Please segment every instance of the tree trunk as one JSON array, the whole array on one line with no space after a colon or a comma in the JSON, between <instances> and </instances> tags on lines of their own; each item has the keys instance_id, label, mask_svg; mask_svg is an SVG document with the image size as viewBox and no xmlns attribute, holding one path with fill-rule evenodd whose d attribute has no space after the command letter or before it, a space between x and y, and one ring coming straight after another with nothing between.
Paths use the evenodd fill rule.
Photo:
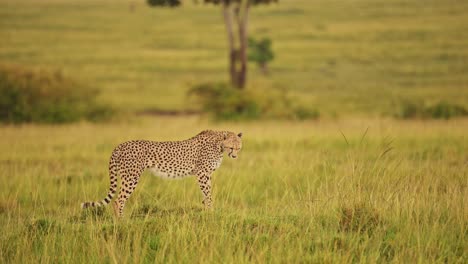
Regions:
<instances>
[{"instance_id":1,"label":"tree trunk","mask_svg":"<svg viewBox=\"0 0 468 264\"><path fill-rule=\"evenodd\" d=\"M239 39L240 45L239 54L240 66L240 70L238 74L238 89L244 89L246 84L247 76L247 49L248 41L247 37L249 5L248 1L244 6L244 9L238 21L239 23Z\"/></svg>"},{"instance_id":2,"label":"tree trunk","mask_svg":"<svg viewBox=\"0 0 468 264\"><path fill-rule=\"evenodd\" d=\"M228 37L229 55L229 66L230 80L232 85L236 87L238 86L237 83L238 78L237 77L236 64L237 56L236 51L234 45L234 35L232 19L232 9L231 9L229 4L225 1L223 3L223 13Z\"/></svg>"},{"instance_id":3,"label":"tree trunk","mask_svg":"<svg viewBox=\"0 0 468 264\"><path fill-rule=\"evenodd\" d=\"M268 75L269 71L268 72L268 67L266 62L263 62L259 64L260 66L261 71L264 75Z\"/></svg>"},{"instance_id":4,"label":"tree trunk","mask_svg":"<svg viewBox=\"0 0 468 264\"><path fill-rule=\"evenodd\" d=\"M228 37L229 55L229 69L231 84L235 87L239 89L245 88L247 77L247 60L248 34L247 30L248 22L248 15L250 6L248 1L239 3L233 7L230 1L224 0L223 3L223 12L224 20ZM238 31L239 48L237 50L235 43L233 24L233 12L234 14Z\"/></svg>"}]
</instances>

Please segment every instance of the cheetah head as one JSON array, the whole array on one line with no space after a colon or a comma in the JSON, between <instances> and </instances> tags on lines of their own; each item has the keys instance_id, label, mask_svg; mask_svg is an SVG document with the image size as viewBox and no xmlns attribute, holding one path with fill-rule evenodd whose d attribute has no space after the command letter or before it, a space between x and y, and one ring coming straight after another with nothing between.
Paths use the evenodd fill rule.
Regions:
<instances>
[{"instance_id":1,"label":"cheetah head","mask_svg":"<svg viewBox=\"0 0 468 264\"><path fill-rule=\"evenodd\" d=\"M230 132L224 136L224 139L222 143L222 147L223 151L227 151L229 157L234 159L237 158L238 154L242 147L242 141L241 136L242 138L242 133L237 134Z\"/></svg>"}]
</instances>

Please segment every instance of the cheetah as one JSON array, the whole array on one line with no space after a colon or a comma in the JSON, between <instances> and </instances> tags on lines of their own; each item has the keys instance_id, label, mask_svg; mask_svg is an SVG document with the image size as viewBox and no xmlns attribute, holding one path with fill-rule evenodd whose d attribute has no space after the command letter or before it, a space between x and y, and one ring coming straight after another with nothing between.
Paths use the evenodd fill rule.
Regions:
<instances>
[{"instance_id":1,"label":"cheetah","mask_svg":"<svg viewBox=\"0 0 468 264\"><path fill-rule=\"evenodd\" d=\"M119 194L114 203L114 209L115 213L118 217L122 217L125 204L128 199L135 189L143 172L148 169L157 176L173 179L186 177L191 175L196 176L200 189L203 195L203 205L208 209L212 207L211 188L211 178L214 171L219 168L222 162L224 151L231 158L237 158L238 154L242 147L242 133L237 134L227 131L220 131L206 130L187 140L177 141L158 142L145 140L134 140L125 142L119 145L113 150L109 163L110 189L107 196L101 201L93 202L86 202L81 204L81 208L104 206L109 204L117 191L117 179L119 174L121 178L121 185Z\"/></svg>"}]
</instances>

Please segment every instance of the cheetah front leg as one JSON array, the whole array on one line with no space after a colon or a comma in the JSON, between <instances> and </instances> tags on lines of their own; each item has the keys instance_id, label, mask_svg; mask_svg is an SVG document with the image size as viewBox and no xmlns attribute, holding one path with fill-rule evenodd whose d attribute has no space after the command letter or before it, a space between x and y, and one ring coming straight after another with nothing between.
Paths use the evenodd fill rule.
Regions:
<instances>
[{"instance_id":1,"label":"cheetah front leg","mask_svg":"<svg viewBox=\"0 0 468 264\"><path fill-rule=\"evenodd\" d=\"M203 173L198 173L197 176L198 183L201 191L202 191L204 198L203 203L206 209L208 209L212 208L211 186L211 174Z\"/></svg>"}]
</instances>

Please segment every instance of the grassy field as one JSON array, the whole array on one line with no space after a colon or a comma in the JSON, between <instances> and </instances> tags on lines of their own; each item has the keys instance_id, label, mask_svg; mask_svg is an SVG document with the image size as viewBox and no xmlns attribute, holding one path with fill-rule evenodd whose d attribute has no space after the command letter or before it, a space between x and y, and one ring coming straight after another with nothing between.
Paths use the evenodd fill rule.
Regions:
<instances>
[{"instance_id":1,"label":"grassy field","mask_svg":"<svg viewBox=\"0 0 468 264\"><path fill-rule=\"evenodd\" d=\"M85 123L61 126L7 126L1 128L0 149L0 223L2 227L0 263L62 262L69 263L212 262L216 263L263 262L295 263L300 262L430 262L465 263L468 256L467 162L468 158L467 120L414 122L364 119L299 123L223 124L213 125L197 118L143 118L132 124L93 125ZM114 220L112 207L91 213L81 211L79 205L82 201L102 199L108 190L107 162L113 147L124 140L139 138L158 140L171 140L187 138L206 127L244 132L244 148L238 160L226 159L214 178L214 211L203 211L201 203L202 197L194 178L175 181L165 181L146 173L126 207L125 218L120 221Z\"/></svg>"},{"instance_id":2,"label":"grassy field","mask_svg":"<svg viewBox=\"0 0 468 264\"><path fill-rule=\"evenodd\" d=\"M394 113L402 101L422 101L430 103L443 100L468 106L468 29L468 1L452 1L384 0L332 1L289 0L265 7L252 9L250 28L251 36L259 38L266 36L272 39L276 58L271 65L271 76L264 77L251 64L249 88L284 89L305 103L317 107L324 115L339 116L352 114L377 116ZM185 91L199 82L227 80L227 44L221 11L217 6L194 5L190 0L178 9L153 9L146 6L143 1L134 1L136 7L131 13L128 1L2 0L0 4L0 61L60 70L73 77L88 82L102 90L101 99L121 109L135 110L154 109L197 109L196 105L187 104Z\"/></svg>"},{"instance_id":3,"label":"grassy field","mask_svg":"<svg viewBox=\"0 0 468 264\"><path fill-rule=\"evenodd\" d=\"M227 80L226 38L219 8L188 3L178 9L150 9L141 1L136 1L134 12L130 10L130 1L0 0L0 62L60 70L101 90L100 99L131 115L108 123L79 123L64 125L0 125L0 263L281 263L401 262L406 263L466 263L468 258L468 136L468 119L403 121L390 118L404 101L431 103L443 101L468 107L468 1L371 0L335 1L283 0L277 5L252 10L250 31L254 37L271 37L276 55L269 77L262 76L251 64L248 89L284 89L304 104L315 106L321 113L320 120L303 122L275 121L215 123L198 116L159 117L151 116L132 116L131 112L152 109L198 109L197 105L187 103L186 90L200 82ZM194 178L167 182L146 172L127 205L124 219L116 220L110 207L103 210L81 211L80 202L103 199L109 187L107 164L111 152L116 145L129 139L172 140L186 139L207 128L243 131L244 147L237 161L226 158L214 177L214 211L205 211L201 204L202 196Z\"/></svg>"}]
</instances>

